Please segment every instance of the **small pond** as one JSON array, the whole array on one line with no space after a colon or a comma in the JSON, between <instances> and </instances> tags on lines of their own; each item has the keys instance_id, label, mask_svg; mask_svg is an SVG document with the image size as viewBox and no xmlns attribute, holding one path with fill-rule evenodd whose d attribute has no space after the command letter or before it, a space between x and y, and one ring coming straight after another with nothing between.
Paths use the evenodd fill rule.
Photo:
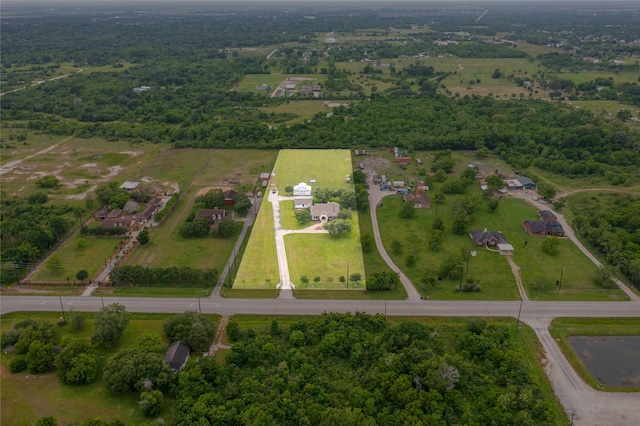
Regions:
<instances>
[{"instance_id":1,"label":"small pond","mask_svg":"<svg viewBox=\"0 0 640 426\"><path fill-rule=\"evenodd\" d=\"M640 365L639 361L640 347L640 336L569 336L568 342L596 381L611 387L640 387Z\"/></svg>"}]
</instances>

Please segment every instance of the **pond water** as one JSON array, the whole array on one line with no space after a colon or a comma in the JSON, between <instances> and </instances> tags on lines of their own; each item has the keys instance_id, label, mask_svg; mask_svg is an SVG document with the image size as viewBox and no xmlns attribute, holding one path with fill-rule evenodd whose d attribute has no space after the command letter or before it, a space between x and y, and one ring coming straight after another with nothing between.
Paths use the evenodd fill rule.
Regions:
<instances>
[{"instance_id":1,"label":"pond water","mask_svg":"<svg viewBox=\"0 0 640 426\"><path fill-rule=\"evenodd\" d=\"M639 360L640 350L640 336L570 336L567 340L595 380L608 386L615 387L640 387L640 364Z\"/></svg>"}]
</instances>

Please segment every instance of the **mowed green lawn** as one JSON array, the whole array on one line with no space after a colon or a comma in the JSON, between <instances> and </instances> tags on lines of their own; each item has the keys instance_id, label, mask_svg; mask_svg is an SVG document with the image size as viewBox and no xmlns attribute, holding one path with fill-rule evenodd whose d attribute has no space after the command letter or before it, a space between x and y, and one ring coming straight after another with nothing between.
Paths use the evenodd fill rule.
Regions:
<instances>
[{"instance_id":1,"label":"mowed green lawn","mask_svg":"<svg viewBox=\"0 0 640 426\"><path fill-rule=\"evenodd\" d=\"M259 213L254 224L248 244L243 255L241 263L234 281L233 288L265 288L274 289L280 280L279 275L275 242L275 235L272 203L266 200L262 201Z\"/></svg>"},{"instance_id":2,"label":"mowed green lawn","mask_svg":"<svg viewBox=\"0 0 640 426\"><path fill-rule=\"evenodd\" d=\"M122 238L106 237L85 237L76 232L72 237L57 250L52 254L62 259L62 270L56 273L50 271L47 265L47 261L43 262L30 281L35 282L61 282L74 281L77 272L84 269L89 273L89 279L92 279L102 268L111 256L116 253L116 247L120 246Z\"/></svg>"},{"instance_id":3,"label":"mowed green lawn","mask_svg":"<svg viewBox=\"0 0 640 426\"><path fill-rule=\"evenodd\" d=\"M358 215L354 214L352 220L353 229L350 234L339 238L334 238L327 234L289 234L284 237L291 280L298 289L347 289L347 283L338 281L340 276L348 277L356 273L361 274L362 280L358 282L350 282L348 289L365 289L365 274L358 222ZM303 274L309 278L309 282L305 285L300 278ZM315 277L321 277L318 282L313 281Z\"/></svg>"},{"instance_id":4,"label":"mowed green lawn","mask_svg":"<svg viewBox=\"0 0 640 426\"><path fill-rule=\"evenodd\" d=\"M521 222L528 219L537 220L537 209L522 200L506 198L499 206L495 213L489 213L484 204L479 208L469 229L486 229L501 231L515 250L513 259L520 268L520 275L529 298L536 300L625 300L626 296L621 290L604 289L598 286L594 280L597 268L568 238L561 238L558 254L552 255L545 254L540 247L546 237L534 237L525 232ZM509 299L518 297L514 279L505 257L478 247L476 257L470 257L470 275L480 280L482 291L478 293L456 293L452 291L457 282L444 280L440 282L435 290L427 289L427 293L435 298L476 298ZM407 237L411 243L405 245L405 254L393 258L414 283L419 283L421 273L418 268L409 268L404 265L404 258L411 247L421 247L418 257L422 260L424 255L430 260L426 262L437 269L447 252L458 253L465 248L473 248L469 236L458 236L451 233L451 214L455 197L448 196L447 201L438 208L447 228L444 251L435 253L426 247L431 226L431 221L427 220L421 231L413 227L414 237ZM386 248L390 252L390 242L395 238L401 240L398 236L393 236L386 227L382 237ZM399 208L399 197L385 198L385 206L394 207L395 213ZM558 291L556 284L562 274L562 290ZM386 213L386 222L398 215ZM394 233L398 234L400 228L396 226ZM399 224L404 221L398 218L395 222ZM420 217L409 220L414 221Z\"/></svg>"},{"instance_id":5,"label":"mowed green lawn","mask_svg":"<svg viewBox=\"0 0 640 426\"><path fill-rule=\"evenodd\" d=\"M346 176L352 174L350 150L294 150L288 149L280 151L274 169L274 174L271 181L271 187L278 188L280 194L284 196L284 187L289 186L294 186L301 182L309 184L312 179L316 180L315 187L322 188L342 189L350 188L352 184L346 183Z\"/></svg>"}]
</instances>

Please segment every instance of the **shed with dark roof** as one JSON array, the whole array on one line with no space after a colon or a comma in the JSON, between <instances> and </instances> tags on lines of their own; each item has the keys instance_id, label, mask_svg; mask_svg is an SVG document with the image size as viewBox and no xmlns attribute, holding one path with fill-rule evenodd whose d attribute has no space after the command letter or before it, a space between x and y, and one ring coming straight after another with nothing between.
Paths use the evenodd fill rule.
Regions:
<instances>
[{"instance_id":1,"label":"shed with dark roof","mask_svg":"<svg viewBox=\"0 0 640 426\"><path fill-rule=\"evenodd\" d=\"M190 348L182 343L181 341L177 341L170 346L165 353L164 358L165 363L175 372L179 371L183 369L190 356Z\"/></svg>"}]
</instances>

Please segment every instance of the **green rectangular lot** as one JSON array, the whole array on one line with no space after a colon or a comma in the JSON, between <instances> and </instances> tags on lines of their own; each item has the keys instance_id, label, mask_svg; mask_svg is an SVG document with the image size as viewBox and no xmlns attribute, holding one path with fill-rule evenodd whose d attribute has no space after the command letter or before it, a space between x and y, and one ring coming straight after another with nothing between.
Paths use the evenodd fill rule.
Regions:
<instances>
[{"instance_id":1,"label":"green rectangular lot","mask_svg":"<svg viewBox=\"0 0 640 426\"><path fill-rule=\"evenodd\" d=\"M350 150L281 150L275 165L273 177L271 181L272 187L276 187L283 196L285 186L294 186L301 182L309 184L312 179L316 180L315 187L324 188L348 188L352 186L346 182L346 176L352 173Z\"/></svg>"}]
</instances>

